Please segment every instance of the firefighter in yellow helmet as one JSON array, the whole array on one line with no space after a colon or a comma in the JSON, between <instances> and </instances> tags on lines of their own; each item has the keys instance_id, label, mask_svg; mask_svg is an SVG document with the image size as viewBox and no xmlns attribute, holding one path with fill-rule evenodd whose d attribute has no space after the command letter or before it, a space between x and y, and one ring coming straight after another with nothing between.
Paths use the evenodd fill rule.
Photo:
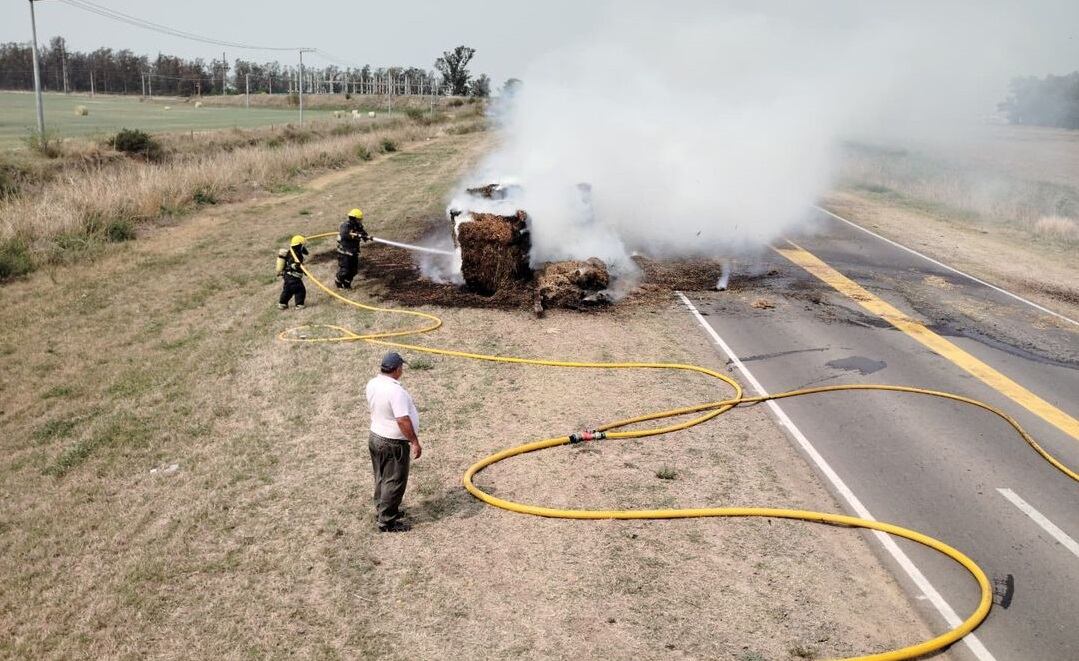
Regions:
<instances>
[{"instance_id":1,"label":"firefighter in yellow helmet","mask_svg":"<svg viewBox=\"0 0 1079 661\"><path fill-rule=\"evenodd\" d=\"M301 235L294 235L290 241L290 248L279 250L277 264L277 275L283 278L283 287L279 301L279 308L283 310L287 309L291 299L295 297L296 309L303 309L305 304L306 288L303 282L303 275L302 264L308 252L306 245L306 238Z\"/></svg>"},{"instance_id":2,"label":"firefighter in yellow helmet","mask_svg":"<svg viewBox=\"0 0 1079 661\"><path fill-rule=\"evenodd\" d=\"M363 212L359 209L354 207L348 214L348 218L339 226L338 247L338 270L336 275L335 284L338 289L350 289L354 278L358 270L360 249L360 243L372 240L362 224Z\"/></svg>"}]
</instances>

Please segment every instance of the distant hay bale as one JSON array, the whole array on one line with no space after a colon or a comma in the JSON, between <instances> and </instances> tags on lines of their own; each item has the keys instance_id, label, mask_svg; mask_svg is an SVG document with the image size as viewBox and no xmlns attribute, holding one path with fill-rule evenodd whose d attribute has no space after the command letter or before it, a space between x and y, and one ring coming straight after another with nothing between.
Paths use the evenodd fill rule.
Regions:
<instances>
[{"instance_id":1,"label":"distant hay bale","mask_svg":"<svg viewBox=\"0 0 1079 661\"><path fill-rule=\"evenodd\" d=\"M369 118L373 118L376 116L374 111L370 111L368 112L368 116Z\"/></svg>"},{"instance_id":2,"label":"distant hay bale","mask_svg":"<svg viewBox=\"0 0 1079 661\"><path fill-rule=\"evenodd\" d=\"M351 112L352 115L355 116L359 115L359 110L357 109L352 109Z\"/></svg>"},{"instance_id":3,"label":"distant hay bale","mask_svg":"<svg viewBox=\"0 0 1079 661\"><path fill-rule=\"evenodd\" d=\"M164 106L163 110L167 111L171 110L171 106Z\"/></svg>"},{"instance_id":4,"label":"distant hay bale","mask_svg":"<svg viewBox=\"0 0 1079 661\"><path fill-rule=\"evenodd\" d=\"M75 107L74 112L76 116L87 116L89 113L87 107L83 105L79 105Z\"/></svg>"},{"instance_id":5,"label":"distant hay bale","mask_svg":"<svg viewBox=\"0 0 1079 661\"><path fill-rule=\"evenodd\" d=\"M201 108L203 105L204 104L200 101L196 101L194 105L195 108Z\"/></svg>"},{"instance_id":6,"label":"distant hay bale","mask_svg":"<svg viewBox=\"0 0 1079 661\"><path fill-rule=\"evenodd\" d=\"M338 119L339 119L343 116L343 112L339 110L333 112L333 116Z\"/></svg>"}]
</instances>

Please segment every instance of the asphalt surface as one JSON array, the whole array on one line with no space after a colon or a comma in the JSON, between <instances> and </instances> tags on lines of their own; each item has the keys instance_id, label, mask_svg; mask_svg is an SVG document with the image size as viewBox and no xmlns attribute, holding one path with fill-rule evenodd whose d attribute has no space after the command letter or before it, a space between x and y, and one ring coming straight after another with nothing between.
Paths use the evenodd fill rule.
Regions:
<instances>
[{"instance_id":1,"label":"asphalt surface","mask_svg":"<svg viewBox=\"0 0 1079 661\"><path fill-rule=\"evenodd\" d=\"M1008 488L1074 540L1079 540L1079 485L1050 466L997 417L973 407L917 395L863 392L830 394L783 400L778 404L875 517L935 536L971 556L999 586L994 609L975 634L997 660L1079 660L1079 557L998 490ZM979 399L1007 410L1051 453L1073 469L1079 466L1079 440L1024 408L778 254L770 252L747 270L736 271L728 292L690 294L689 299L768 392L842 383L884 383L944 390ZM953 273L821 214L809 231L792 239L842 274L1073 417L1079 418L1079 328ZM902 539L899 545L962 619L977 605L977 586L966 572L945 557ZM935 632L947 629L943 619L878 543L871 544L908 591ZM956 659L978 658L961 642L950 651ZM713 342L702 329L701 342Z\"/></svg>"}]
</instances>

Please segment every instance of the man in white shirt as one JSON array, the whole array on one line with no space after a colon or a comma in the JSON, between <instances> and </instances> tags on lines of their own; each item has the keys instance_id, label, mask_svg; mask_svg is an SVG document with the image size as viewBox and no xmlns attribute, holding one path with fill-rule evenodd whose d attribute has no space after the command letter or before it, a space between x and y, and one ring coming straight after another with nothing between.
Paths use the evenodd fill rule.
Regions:
<instances>
[{"instance_id":1,"label":"man in white shirt","mask_svg":"<svg viewBox=\"0 0 1079 661\"><path fill-rule=\"evenodd\" d=\"M371 418L369 446L374 476L374 497L376 505L378 529L382 532L405 532L410 526L403 520L399 509L407 484L411 449L413 458L417 459L421 456L422 448L418 439L418 412L411 396L399 382L405 361L397 352L392 351L385 354L381 362L380 373L367 383L366 396Z\"/></svg>"}]
</instances>

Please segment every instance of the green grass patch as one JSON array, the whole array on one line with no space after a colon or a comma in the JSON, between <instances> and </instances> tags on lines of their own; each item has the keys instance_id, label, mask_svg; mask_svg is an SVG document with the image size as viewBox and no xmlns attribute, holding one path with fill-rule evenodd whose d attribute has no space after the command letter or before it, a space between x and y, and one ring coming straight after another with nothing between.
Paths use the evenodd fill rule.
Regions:
<instances>
[{"instance_id":1,"label":"green grass patch","mask_svg":"<svg viewBox=\"0 0 1079 661\"><path fill-rule=\"evenodd\" d=\"M272 186L268 189L273 193L278 194L288 194L299 193L303 191L303 187L290 182L284 182Z\"/></svg>"},{"instance_id":2,"label":"green grass patch","mask_svg":"<svg viewBox=\"0 0 1079 661\"><path fill-rule=\"evenodd\" d=\"M61 418L48 421L34 432L34 439L40 442L45 442L71 436L77 425L77 421L72 419L65 419Z\"/></svg>"},{"instance_id":3,"label":"green grass patch","mask_svg":"<svg viewBox=\"0 0 1079 661\"><path fill-rule=\"evenodd\" d=\"M65 138L80 136L104 139L125 128L151 133L201 131L234 128L251 128L275 125L282 126L299 119L297 110L287 108L230 106L194 108L194 104L172 99L143 101L136 96L116 96L99 94L93 98L80 94L44 93L45 124ZM5 120L0 126L0 148L25 147L26 132L36 126L34 95L17 92L0 92L0 116ZM328 109L305 109L305 119L327 119L333 115ZM75 116L74 108L84 104L90 112L87 116Z\"/></svg>"},{"instance_id":4,"label":"green grass patch","mask_svg":"<svg viewBox=\"0 0 1079 661\"><path fill-rule=\"evenodd\" d=\"M72 395L75 391L71 386L55 386L42 393L41 398L46 399L63 398Z\"/></svg>"},{"instance_id":5,"label":"green grass patch","mask_svg":"<svg viewBox=\"0 0 1079 661\"><path fill-rule=\"evenodd\" d=\"M34 264L28 246L24 241L17 239L0 240L0 280L12 278L27 274L33 270Z\"/></svg>"},{"instance_id":6,"label":"green grass patch","mask_svg":"<svg viewBox=\"0 0 1079 661\"><path fill-rule=\"evenodd\" d=\"M428 359L420 357L422 358L415 358L409 361L409 367L411 370L424 371L430 370L434 368L434 363Z\"/></svg>"},{"instance_id":7,"label":"green grass patch","mask_svg":"<svg viewBox=\"0 0 1079 661\"><path fill-rule=\"evenodd\" d=\"M196 190L193 196L193 200L196 204L201 206L206 205L214 205L218 203L218 198L212 189L206 188L201 188Z\"/></svg>"},{"instance_id":8,"label":"green grass patch","mask_svg":"<svg viewBox=\"0 0 1079 661\"><path fill-rule=\"evenodd\" d=\"M43 474L59 478L85 463L94 453L105 447L122 447L126 449L145 447L151 438L151 430L145 422L131 413L123 412L116 415L100 431L89 438L78 441L66 448L43 470Z\"/></svg>"},{"instance_id":9,"label":"green grass patch","mask_svg":"<svg viewBox=\"0 0 1079 661\"><path fill-rule=\"evenodd\" d=\"M206 333L201 330L173 340L165 341L160 344L160 348L167 351L175 351L187 348L197 343L205 337Z\"/></svg>"}]
</instances>

